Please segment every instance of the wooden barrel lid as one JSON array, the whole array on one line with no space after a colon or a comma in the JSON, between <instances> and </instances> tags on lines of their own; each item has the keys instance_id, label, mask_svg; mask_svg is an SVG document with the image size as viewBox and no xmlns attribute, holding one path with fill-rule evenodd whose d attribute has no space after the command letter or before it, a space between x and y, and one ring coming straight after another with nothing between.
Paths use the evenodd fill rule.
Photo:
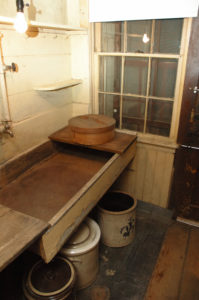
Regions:
<instances>
[{"instance_id":1,"label":"wooden barrel lid","mask_svg":"<svg viewBox=\"0 0 199 300\"><path fill-rule=\"evenodd\" d=\"M115 123L116 123L115 119L112 118L104 115L90 114L86 114L88 115L83 115L75 117L69 120L69 126L72 131L82 133L100 133L112 130L115 128Z\"/></svg>"}]
</instances>

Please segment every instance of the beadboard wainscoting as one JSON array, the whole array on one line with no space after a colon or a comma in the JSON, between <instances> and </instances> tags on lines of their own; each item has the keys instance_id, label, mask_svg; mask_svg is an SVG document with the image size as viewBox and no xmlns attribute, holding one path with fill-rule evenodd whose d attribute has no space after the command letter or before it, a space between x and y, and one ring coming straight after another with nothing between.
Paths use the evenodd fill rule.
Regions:
<instances>
[{"instance_id":1,"label":"beadboard wainscoting","mask_svg":"<svg viewBox=\"0 0 199 300\"><path fill-rule=\"evenodd\" d=\"M136 155L134 160L128 167L120 177L115 184L114 188L122 190L129 193L135 197L136 199L151 203L165 208L168 207L173 170L173 163L174 159L175 149L171 147L165 147L157 145L151 145L143 143L138 141L137 146Z\"/></svg>"}]
</instances>

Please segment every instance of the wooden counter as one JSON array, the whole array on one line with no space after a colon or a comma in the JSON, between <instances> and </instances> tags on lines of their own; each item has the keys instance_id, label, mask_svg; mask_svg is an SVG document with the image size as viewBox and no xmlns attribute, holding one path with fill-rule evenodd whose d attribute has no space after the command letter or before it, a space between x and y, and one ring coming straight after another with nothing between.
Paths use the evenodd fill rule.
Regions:
<instances>
[{"instance_id":1,"label":"wooden counter","mask_svg":"<svg viewBox=\"0 0 199 300\"><path fill-rule=\"evenodd\" d=\"M32 250L38 254L48 263L57 253L71 234L88 214L103 195L111 186L124 169L133 158L135 154L136 146L136 138L133 136L129 136L128 143L123 143L124 152L120 154L102 151L66 144L58 144L54 153L33 166L14 180L5 186L0 191L0 203L3 208L8 208L14 212L38 222L44 226L40 228L41 237L31 246ZM8 257L2 257L1 252L3 245L7 242L0 237L0 270L15 257L25 248L25 245L14 254L13 253ZM7 231L11 230L12 224L4 220L4 225L7 224ZM35 236L30 227L29 237L35 240ZM22 227L25 227L25 220ZM13 245L14 250L14 240Z\"/></svg>"}]
</instances>

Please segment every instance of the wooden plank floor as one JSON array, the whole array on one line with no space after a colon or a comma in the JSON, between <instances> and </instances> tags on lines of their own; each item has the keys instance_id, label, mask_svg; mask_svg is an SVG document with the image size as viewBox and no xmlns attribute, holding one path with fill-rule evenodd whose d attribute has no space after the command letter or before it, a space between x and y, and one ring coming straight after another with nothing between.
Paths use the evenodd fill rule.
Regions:
<instances>
[{"instance_id":1,"label":"wooden plank floor","mask_svg":"<svg viewBox=\"0 0 199 300\"><path fill-rule=\"evenodd\" d=\"M172 300L195 300L199 299L199 229L178 223L174 223L169 228L165 237L157 262L146 293L145 300L164 300L168 299Z\"/></svg>"}]
</instances>

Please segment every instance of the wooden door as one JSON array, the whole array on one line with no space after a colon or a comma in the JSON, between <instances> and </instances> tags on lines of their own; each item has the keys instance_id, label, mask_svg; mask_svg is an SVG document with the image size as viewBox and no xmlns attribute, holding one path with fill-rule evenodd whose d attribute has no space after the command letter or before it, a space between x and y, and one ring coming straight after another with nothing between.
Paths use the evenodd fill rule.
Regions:
<instances>
[{"instance_id":1,"label":"wooden door","mask_svg":"<svg viewBox=\"0 0 199 300\"><path fill-rule=\"evenodd\" d=\"M175 215L188 219L197 220L199 221L199 92L199 49L199 17L193 19L192 30L190 40L186 73L184 87L180 120L178 139L179 147L176 152L174 168L174 175L171 200L171 204L170 207L175 207Z\"/></svg>"}]
</instances>

